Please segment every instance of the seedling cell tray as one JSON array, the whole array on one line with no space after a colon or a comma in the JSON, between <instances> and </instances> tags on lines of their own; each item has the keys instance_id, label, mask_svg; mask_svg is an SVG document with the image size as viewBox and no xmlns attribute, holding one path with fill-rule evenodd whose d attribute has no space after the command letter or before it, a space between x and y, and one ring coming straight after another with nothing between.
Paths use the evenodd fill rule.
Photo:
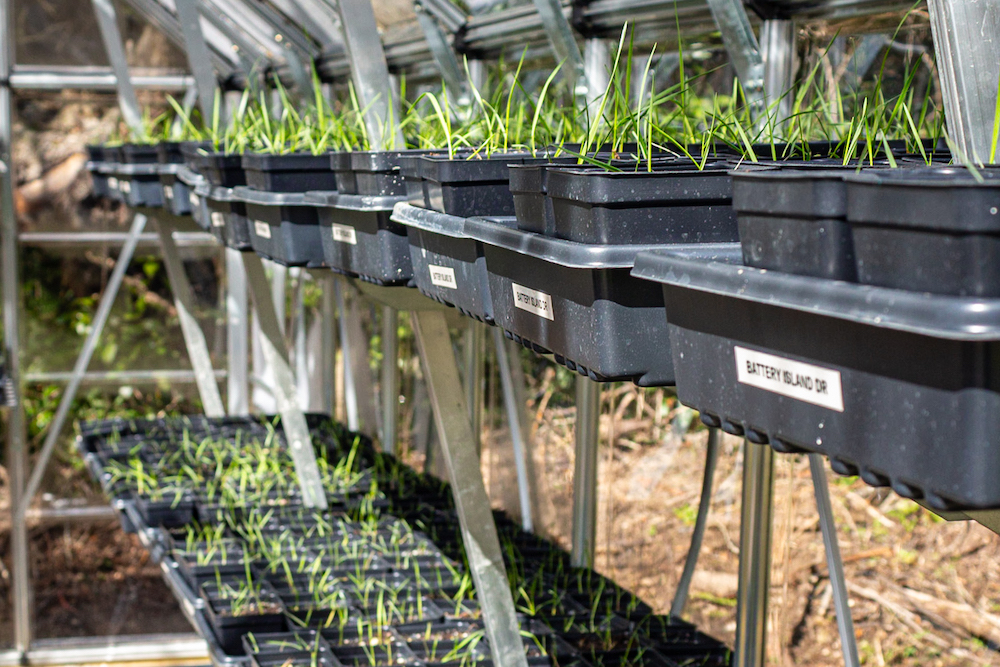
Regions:
<instances>
[{"instance_id":1,"label":"seedling cell tray","mask_svg":"<svg viewBox=\"0 0 1000 667\"><path fill-rule=\"evenodd\" d=\"M596 381L634 381L643 386L673 384L673 368L670 359L661 352L671 345L662 322L662 297L655 288L629 275L637 252L652 246L611 246L574 243L514 229L514 218L468 219L464 232L483 244L495 323L517 342L540 353L553 353L556 361Z\"/></svg>"},{"instance_id":2,"label":"seedling cell tray","mask_svg":"<svg viewBox=\"0 0 1000 667\"><path fill-rule=\"evenodd\" d=\"M868 484L891 487L898 493L941 510L1000 507L1000 449L994 441L1000 431L1000 389L994 374L985 372L1000 360L1000 299L932 295L756 269L742 265L739 245L725 247L664 250L640 254L633 275L662 284L680 401L699 410L705 423L782 451L811 451L827 455L838 474L859 474Z\"/></svg>"},{"instance_id":3,"label":"seedling cell tray","mask_svg":"<svg viewBox=\"0 0 1000 667\"><path fill-rule=\"evenodd\" d=\"M425 156L417 160L419 173L423 185L424 207L459 217L488 216L514 216L514 201L509 186L508 164L522 164L528 161L545 161L541 158L532 158L528 153L508 153L482 157L459 156L450 159L445 156Z\"/></svg>"},{"instance_id":4,"label":"seedling cell tray","mask_svg":"<svg viewBox=\"0 0 1000 667\"><path fill-rule=\"evenodd\" d=\"M790 169L741 169L733 172L733 206L737 213L744 264L749 266L817 277L854 281L856 276L852 234L847 222L847 188L844 178L852 169L807 169L797 165Z\"/></svg>"},{"instance_id":5,"label":"seedling cell tray","mask_svg":"<svg viewBox=\"0 0 1000 667\"><path fill-rule=\"evenodd\" d=\"M863 283L932 293L989 297L1000 297L1000 170L993 168L979 170L982 182L961 166L886 170L847 176L848 202L847 217L852 229L858 280Z\"/></svg>"},{"instance_id":6,"label":"seedling cell tray","mask_svg":"<svg viewBox=\"0 0 1000 667\"><path fill-rule=\"evenodd\" d=\"M239 199L231 188L212 186L207 183L197 191L206 204L210 230L226 247L241 251L253 249L251 231L248 225L248 221L245 202Z\"/></svg>"},{"instance_id":7,"label":"seedling cell tray","mask_svg":"<svg viewBox=\"0 0 1000 667\"><path fill-rule=\"evenodd\" d=\"M465 233L465 219L401 203L394 210L392 219L406 226L415 285L424 295L441 303L455 307L464 314L487 323L493 323L493 312L486 263L481 243Z\"/></svg>"},{"instance_id":8,"label":"seedling cell tray","mask_svg":"<svg viewBox=\"0 0 1000 667\"><path fill-rule=\"evenodd\" d=\"M157 208L163 205L162 187L160 183L159 171L160 166L155 163L118 164L116 169L117 185L122 201L131 207L142 207Z\"/></svg>"},{"instance_id":9,"label":"seedling cell tray","mask_svg":"<svg viewBox=\"0 0 1000 667\"><path fill-rule=\"evenodd\" d=\"M229 655L243 655L242 637L248 633L274 633L286 630L286 619L280 608L278 598L265 587L261 594L261 601L275 609L261 613L238 615L232 615L221 610L225 605L225 601L218 601L206 592L207 582L201 589L206 618L222 650Z\"/></svg>"},{"instance_id":10,"label":"seedling cell tray","mask_svg":"<svg viewBox=\"0 0 1000 667\"><path fill-rule=\"evenodd\" d=\"M209 180L213 185L231 188L247 185L246 174L242 166L242 155L210 151L207 146L195 144L185 144L182 148L186 166L193 171L199 173Z\"/></svg>"},{"instance_id":11,"label":"seedling cell tray","mask_svg":"<svg viewBox=\"0 0 1000 667\"><path fill-rule=\"evenodd\" d=\"M257 190L272 192L299 193L314 190L332 191L337 189L336 175L331 166L329 154L314 155L306 153L297 153L280 155L253 153L245 153L242 158L242 166L246 173L246 185Z\"/></svg>"},{"instance_id":12,"label":"seedling cell tray","mask_svg":"<svg viewBox=\"0 0 1000 667\"><path fill-rule=\"evenodd\" d=\"M545 170L547 195L552 204L554 235L561 239L592 244L711 243L738 241L736 217L731 205L731 181L726 166L710 166L700 171L689 163L671 165L652 171L625 171L615 172L583 167L549 167Z\"/></svg>"},{"instance_id":13,"label":"seedling cell tray","mask_svg":"<svg viewBox=\"0 0 1000 667\"><path fill-rule=\"evenodd\" d=\"M414 149L401 151L360 151L332 153L331 164L337 175L337 190L342 194L351 194L367 196L386 197L390 196L397 197L407 195L407 189L404 175L400 168L401 163L407 159L426 155L431 151Z\"/></svg>"},{"instance_id":14,"label":"seedling cell tray","mask_svg":"<svg viewBox=\"0 0 1000 667\"><path fill-rule=\"evenodd\" d=\"M317 216L317 204L308 200L303 193L264 192L247 187L240 187L233 190L235 196L245 203L251 243L254 251L261 256L286 266L322 267L323 263L322 241Z\"/></svg>"},{"instance_id":15,"label":"seedling cell tray","mask_svg":"<svg viewBox=\"0 0 1000 667\"><path fill-rule=\"evenodd\" d=\"M311 192L306 197L317 206L322 255L327 266L338 273L358 277L365 281L384 286L405 285L411 280L413 274L406 228L391 219L393 205L402 200L402 196L382 196L346 195L333 192Z\"/></svg>"}]
</instances>

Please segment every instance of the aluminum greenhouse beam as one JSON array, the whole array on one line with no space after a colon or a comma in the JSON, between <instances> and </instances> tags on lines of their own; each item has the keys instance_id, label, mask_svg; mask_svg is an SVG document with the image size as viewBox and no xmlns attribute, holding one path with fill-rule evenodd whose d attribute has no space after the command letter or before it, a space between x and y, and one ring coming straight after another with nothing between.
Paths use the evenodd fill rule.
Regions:
<instances>
[{"instance_id":1,"label":"aluminum greenhouse beam","mask_svg":"<svg viewBox=\"0 0 1000 667\"><path fill-rule=\"evenodd\" d=\"M200 4L198 0L175 0L177 14L181 25L184 39L184 47L190 68L195 78L203 122L210 124L213 117L217 86L216 76L209 57L209 52L201 26ZM221 113L219 117L226 118L225 113ZM220 104L224 101L220 98Z\"/></svg>"},{"instance_id":2,"label":"aluminum greenhouse beam","mask_svg":"<svg viewBox=\"0 0 1000 667\"><path fill-rule=\"evenodd\" d=\"M442 28L432 14L424 6L422 1L414 2L414 9L417 19L433 58L439 69L442 77L452 99L459 100L468 94L459 61Z\"/></svg>"},{"instance_id":3,"label":"aluminum greenhouse beam","mask_svg":"<svg viewBox=\"0 0 1000 667\"><path fill-rule=\"evenodd\" d=\"M93 6L109 61L116 77L116 84L120 109L125 122L136 135L141 137L144 133L142 115L133 85L130 80L127 62L118 26L115 9L111 0L92 0Z\"/></svg>"},{"instance_id":4,"label":"aluminum greenhouse beam","mask_svg":"<svg viewBox=\"0 0 1000 667\"><path fill-rule=\"evenodd\" d=\"M747 100L753 105L765 106L764 99L764 62L759 44L751 26L748 14L742 0L706 0L716 24L720 31L727 53L740 81Z\"/></svg>"}]
</instances>

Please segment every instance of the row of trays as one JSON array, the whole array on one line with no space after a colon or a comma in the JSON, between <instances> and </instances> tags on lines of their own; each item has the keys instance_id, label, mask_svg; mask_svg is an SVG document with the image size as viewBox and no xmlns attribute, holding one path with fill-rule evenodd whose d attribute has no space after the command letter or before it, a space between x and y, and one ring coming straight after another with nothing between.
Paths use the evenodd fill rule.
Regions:
<instances>
[{"instance_id":1,"label":"row of trays","mask_svg":"<svg viewBox=\"0 0 1000 667\"><path fill-rule=\"evenodd\" d=\"M661 156L638 168L608 159L611 169L576 164L577 160L513 154L478 160L407 151L392 153L337 153L325 156L189 156L185 165L176 165L142 177L176 191L160 201L188 201L192 215L230 247L258 252L279 262L325 268L381 285L411 287L478 320L501 327L510 338L596 381L632 381L642 386L676 385L680 401L699 410L705 423L784 452L807 451L828 455L834 469L942 510L1000 508L1000 402L992 353L1000 340L1000 174L991 169L907 165L905 156L843 167L839 160L749 162L719 153L698 169L690 160ZM274 192L274 188L313 187L323 173L330 179L324 191ZM311 161L312 175L296 180L293 167ZM248 184L229 187L220 174L237 174ZM119 183L130 167L117 167Z\"/></svg>"}]
</instances>

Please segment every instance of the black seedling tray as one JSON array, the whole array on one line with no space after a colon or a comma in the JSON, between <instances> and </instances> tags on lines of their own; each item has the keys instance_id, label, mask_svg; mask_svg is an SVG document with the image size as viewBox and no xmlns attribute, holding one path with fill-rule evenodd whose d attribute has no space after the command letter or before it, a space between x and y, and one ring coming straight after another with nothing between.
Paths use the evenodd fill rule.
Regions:
<instances>
[{"instance_id":1,"label":"black seedling tray","mask_svg":"<svg viewBox=\"0 0 1000 667\"><path fill-rule=\"evenodd\" d=\"M313 190L332 191L337 189L336 175L332 168L329 154L314 155L307 153L297 153L282 155L251 153L245 153L242 158L242 166L246 173L246 186L262 191L278 193L300 193Z\"/></svg>"},{"instance_id":2,"label":"black seedling tray","mask_svg":"<svg viewBox=\"0 0 1000 667\"><path fill-rule=\"evenodd\" d=\"M238 199L232 189L216 186L211 186L207 183L197 191L207 205L207 216L211 231L222 244L229 248L241 251L253 249L251 234L247 219L246 205L242 200Z\"/></svg>"},{"instance_id":3,"label":"black seedling tray","mask_svg":"<svg viewBox=\"0 0 1000 667\"><path fill-rule=\"evenodd\" d=\"M155 164L159 163L159 159L157 145L153 144L125 144L120 147L120 154L121 162L125 164L135 165L142 164Z\"/></svg>"},{"instance_id":4,"label":"black seedling tray","mask_svg":"<svg viewBox=\"0 0 1000 667\"><path fill-rule=\"evenodd\" d=\"M286 266L323 267L323 249L317 213L317 204L308 200L304 194L297 193L266 192L246 187L233 188L233 195L245 203L251 244L254 251L261 256Z\"/></svg>"},{"instance_id":5,"label":"black seedling tray","mask_svg":"<svg viewBox=\"0 0 1000 667\"><path fill-rule=\"evenodd\" d=\"M143 207L154 208L163 206L163 197L159 174L160 165L153 163L145 163L129 164L119 163L116 168L117 187L121 200L131 207Z\"/></svg>"},{"instance_id":6,"label":"black seedling tray","mask_svg":"<svg viewBox=\"0 0 1000 667\"><path fill-rule=\"evenodd\" d=\"M93 195L98 198L110 198L118 192L112 192L113 189L110 182L112 175L116 170L115 163L92 159L87 162L86 167L91 177ZM115 185L114 190L117 191L117 178L115 178ZM93 147L88 147L88 153L91 153ZM96 151L92 154L98 154Z\"/></svg>"},{"instance_id":7,"label":"black seedling tray","mask_svg":"<svg viewBox=\"0 0 1000 667\"><path fill-rule=\"evenodd\" d=\"M455 307L464 314L484 322L493 323L493 313L486 262L480 242L466 235L464 229L466 219L402 203L394 209L392 220L406 226L414 281L421 293L441 303Z\"/></svg>"},{"instance_id":8,"label":"black seedling tray","mask_svg":"<svg viewBox=\"0 0 1000 667\"><path fill-rule=\"evenodd\" d=\"M326 265L334 271L380 285L386 286L407 284L413 278L406 228L391 219L392 207L403 198L399 196L376 197L359 195L344 195L333 192L311 192L305 196L317 206L321 245L320 249Z\"/></svg>"},{"instance_id":9,"label":"black seedling tray","mask_svg":"<svg viewBox=\"0 0 1000 667\"><path fill-rule=\"evenodd\" d=\"M1000 507L1000 449L993 440L1000 431L1000 390L994 375L986 372L1000 357L1000 300L930 295L754 269L743 265L737 244L726 248L661 251L639 255L633 275L663 284L680 401L700 411L703 422L781 451L811 451L829 455L833 469L841 474L858 474L871 485L891 487L902 496L925 500L935 509Z\"/></svg>"},{"instance_id":10,"label":"black seedling tray","mask_svg":"<svg viewBox=\"0 0 1000 667\"><path fill-rule=\"evenodd\" d=\"M163 500L151 500L143 496L136 495L134 499L136 509L147 525L154 527L173 527L182 526L191 522L193 518L194 502L192 498L184 496L178 499L170 498Z\"/></svg>"},{"instance_id":11,"label":"black seedling tray","mask_svg":"<svg viewBox=\"0 0 1000 667\"><path fill-rule=\"evenodd\" d=\"M595 244L710 243L738 241L736 217L731 205L731 181L726 165L709 166L700 171L689 162L672 164L653 171L625 171L615 172L585 167L550 167L545 169L547 196L552 201L554 236L565 240Z\"/></svg>"},{"instance_id":12,"label":"black seedling tray","mask_svg":"<svg viewBox=\"0 0 1000 667\"><path fill-rule=\"evenodd\" d=\"M744 263L749 266L823 278L853 281L856 277L853 243L847 220L847 188L844 178L854 169L808 169L798 166L787 169L741 169L733 172L733 207L737 212Z\"/></svg>"},{"instance_id":13,"label":"black seedling tray","mask_svg":"<svg viewBox=\"0 0 1000 667\"><path fill-rule=\"evenodd\" d=\"M285 616L279 611L259 614L236 616L220 613L215 603L202 585L201 596L204 601L205 616L222 650L229 655L243 655L242 639L245 634L250 633L258 634L284 632L287 628ZM262 600L280 606L279 598L264 586L261 596ZM220 605L225 606L224 600Z\"/></svg>"},{"instance_id":14,"label":"black seedling tray","mask_svg":"<svg viewBox=\"0 0 1000 667\"><path fill-rule=\"evenodd\" d=\"M191 194L192 190L187 181L193 178L200 180L200 177L186 169L183 165L171 164L161 166L159 175L161 184L163 205L171 214L178 216L191 215L193 211ZM188 179L181 180L180 175L181 170L187 172Z\"/></svg>"},{"instance_id":15,"label":"black seedling tray","mask_svg":"<svg viewBox=\"0 0 1000 667\"><path fill-rule=\"evenodd\" d=\"M517 228L550 236L555 236L555 219L551 199L547 197L547 175L549 167L572 165L577 162L577 158L557 158L545 163L513 165L509 166L509 188L513 197L514 213L517 220Z\"/></svg>"},{"instance_id":16,"label":"black seedling tray","mask_svg":"<svg viewBox=\"0 0 1000 667\"><path fill-rule=\"evenodd\" d=\"M193 171L202 175L213 185L231 188L247 185L246 174L242 166L242 155L210 151L210 146L195 144L185 144L182 148L186 166Z\"/></svg>"},{"instance_id":17,"label":"black seedling tray","mask_svg":"<svg viewBox=\"0 0 1000 667\"><path fill-rule=\"evenodd\" d=\"M423 187L423 207L460 217L487 216L514 216L514 202L509 186L508 165L535 161L542 162L545 158L534 158L528 153L495 154L490 157L470 157L461 155L450 159L445 156L425 156L416 160Z\"/></svg>"},{"instance_id":18,"label":"black seedling tray","mask_svg":"<svg viewBox=\"0 0 1000 667\"><path fill-rule=\"evenodd\" d=\"M414 149L401 151L367 151L339 152L331 154L331 165L336 173L337 191L341 194L348 194L379 197L397 197L406 196L407 192L405 180L399 164L404 160L429 154L431 151Z\"/></svg>"},{"instance_id":19,"label":"black seedling tray","mask_svg":"<svg viewBox=\"0 0 1000 667\"><path fill-rule=\"evenodd\" d=\"M464 226L466 234L483 243L494 319L514 340L540 353L554 353L556 361L596 381L634 381L643 386L673 384L672 363L663 353L670 345L662 320L662 296L647 284L632 277L630 273L636 254L649 246L608 246L580 244L513 229L514 219L469 219Z\"/></svg>"},{"instance_id":20,"label":"black seedling tray","mask_svg":"<svg viewBox=\"0 0 1000 667\"><path fill-rule=\"evenodd\" d=\"M1000 297L1000 169L979 169L983 182L978 182L972 173L961 166L886 170L847 176L848 204L847 217L852 230L858 281L867 284L940 294Z\"/></svg>"}]
</instances>

